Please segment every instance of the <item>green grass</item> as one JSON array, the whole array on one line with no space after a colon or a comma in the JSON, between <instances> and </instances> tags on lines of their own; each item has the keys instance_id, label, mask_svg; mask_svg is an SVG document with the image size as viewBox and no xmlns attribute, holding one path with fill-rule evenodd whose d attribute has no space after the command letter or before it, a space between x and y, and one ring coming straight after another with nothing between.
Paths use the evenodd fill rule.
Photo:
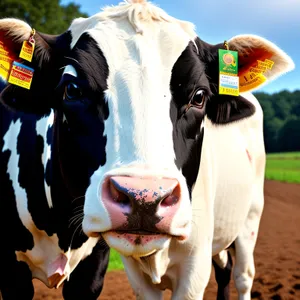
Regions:
<instances>
[{"instance_id":1,"label":"green grass","mask_svg":"<svg viewBox=\"0 0 300 300\"><path fill-rule=\"evenodd\" d=\"M268 154L267 157L266 169L266 173L265 178L275 180L286 182L295 183L300 183L300 152L290 152L288 153L276 153Z\"/></svg>"},{"instance_id":2,"label":"green grass","mask_svg":"<svg viewBox=\"0 0 300 300\"><path fill-rule=\"evenodd\" d=\"M120 255L113 249L111 249L110 252L110 256L108 268L108 271L117 270L122 270L124 269L123 264L121 260Z\"/></svg>"},{"instance_id":3,"label":"green grass","mask_svg":"<svg viewBox=\"0 0 300 300\"><path fill-rule=\"evenodd\" d=\"M300 159L300 152L286 152L284 153L271 153L267 155L268 159L289 159L287 158L296 159Z\"/></svg>"}]
</instances>

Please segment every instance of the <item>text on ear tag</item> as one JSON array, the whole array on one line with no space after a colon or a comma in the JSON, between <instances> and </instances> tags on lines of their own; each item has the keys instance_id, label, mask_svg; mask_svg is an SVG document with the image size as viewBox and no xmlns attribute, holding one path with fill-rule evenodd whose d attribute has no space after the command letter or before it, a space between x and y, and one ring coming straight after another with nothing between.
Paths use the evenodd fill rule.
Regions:
<instances>
[{"instance_id":1,"label":"text on ear tag","mask_svg":"<svg viewBox=\"0 0 300 300\"><path fill-rule=\"evenodd\" d=\"M239 96L239 88L238 65L238 52L229 50L227 42L225 42L225 47L228 49L219 49L219 94L228 95Z\"/></svg>"},{"instance_id":2,"label":"text on ear tag","mask_svg":"<svg viewBox=\"0 0 300 300\"><path fill-rule=\"evenodd\" d=\"M35 33L35 30L33 29L30 37L28 41L23 41L22 47L20 52L19 57L24 59L30 62L32 61L32 59L35 47L35 41L34 37Z\"/></svg>"},{"instance_id":3,"label":"text on ear tag","mask_svg":"<svg viewBox=\"0 0 300 300\"><path fill-rule=\"evenodd\" d=\"M259 60L258 59L256 64L249 68L249 70L240 76L240 91L242 92L247 91L251 89L253 89L259 86L267 80L264 74L266 71L271 70L274 64L273 60L266 59L263 61Z\"/></svg>"},{"instance_id":4,"label":"text on ear tag","mask_svg":"<svg viewBox=\"0 0 300 300\"><path fill-rule=\"evenodd\" d=\"M14 61L12 67L9 77L8 82L15 85L28 89L30 89L31 84L34 71L35 70L31 68L20 63Z\"/></svg>"}]
</instances>

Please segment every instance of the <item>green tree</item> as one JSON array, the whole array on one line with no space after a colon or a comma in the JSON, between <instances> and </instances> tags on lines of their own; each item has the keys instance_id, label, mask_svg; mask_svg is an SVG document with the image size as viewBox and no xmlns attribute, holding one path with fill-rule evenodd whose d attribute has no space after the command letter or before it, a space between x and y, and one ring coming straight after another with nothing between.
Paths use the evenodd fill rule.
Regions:
<instances>
[{"instance_id":1,"label":"green tree","mask_svg":"<svg viewBox=\"0 0 300 300\"><path fill-rule=\"evenodd\" d=\"M279 118L275 118L268 121L264 122L264 137L266 152L275 152L279 151L279 147L277 138L278 136L279 131L283 125L284 122L280 119Z\"/></svg>"},{"instance_id":2,"label":"green tree","mask_svg":"<svg viewBox=\"0 0 300 300\"><path fill-rule=\"evenodd\" d=\"M275 111L273 107L272 102L270 102L270 99L262 101L260 97L258 95L258 98L262 107L264 114L264 120L268 122L269 121L273 119L274 119L275 115Z\"/></svg>"},{"instance_id":3,"label":"green tree","mask_svg":"<svg viewBox=\"0 0 300 300\"><path fill-rule=\"evenodd\" d=\"M296 151L300 149L300 118L293 117L285 122L285 123L280 130L278 135L278 139L279 151Z\"/></svg>"},{"instance_id":4,"label":"green tree","mask_svg":"<svg viewBox=\"0 0 300 300\"><path fill-rule=\"evenodd\" d=\"M285 90L278 93L271 94L263 93L254 93L261 105L264 113L264 137L266 149L267 152L288 151L300 151L300 90L298 90L291 92Z\"/></svg>"},{"instance_id":5,"label":"green tree","mask_svg":"<svg viewBox=\"0 0 300 300\"><path fill-rule=\"evenodd\" d=\"M30 26L34 27L38 31L50 34L58 34L64 32L69 26L71 22L74 18L81 17L87 17L87 14L80 11L80 5L71 2L67 5L61 5L59 0L45 0L41 1L27 0L0 0L0 18L9 17L18 18L27 22Z\"/></svg>"},{"instance_id":6,"label":"green tree","mask_svg":"<svg viewBox=\"0 0 300 300\"><path fill-rule=\"evenodd\" d=\"M272 98L273 107L275 111L276 116L282 120L286 120L289 116L291 109L291 102L289 99L290 97L288 96L290 95L285 92L281 92L276 95L275 94L273 100Z\"/></svg>"}]
</instances>

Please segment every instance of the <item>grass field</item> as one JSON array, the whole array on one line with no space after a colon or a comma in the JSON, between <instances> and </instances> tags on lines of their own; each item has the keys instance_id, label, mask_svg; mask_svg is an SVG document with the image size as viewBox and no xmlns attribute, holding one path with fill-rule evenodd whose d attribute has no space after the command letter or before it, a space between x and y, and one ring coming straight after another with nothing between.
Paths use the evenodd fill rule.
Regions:
<instances>
[{"instance_id":1,"label":"grass field","mask_svg":"<svg viewBox=\"0 0 300 300\"><path fill-rule=\"evenodd\" d=\"M300 152L291 152L289 153L273 153L267 155L266 172L266 178L269 179L293 183L300 183Z\"/></svg>"},{"instance_id":2,"label":"grass field","mask_svg":"<svg viewBox=\"0 0 300 300\"><path fill-rule=\"evenodd\" d=\"M300 183L300 152L294 152L292 153L281 153L269 154L267 155L266 174L266 178L269 179L281 181L288 182ZM109 264L108 269L109 271L114 270L120 270L124 269L122 262L119 255L115 250L111 250Z\"/></svg>"},{"instance_id":3,"label":"grass field","mask_svg":"<svg viewBox=\"0 0 300 300\"><path fill-rule=\"evenodd\" d=\"M110 252L110 256L108 268L108 271L115 270L122 270L124 269L123 264L120 258L120 255L113 249L111 249Z\"/></svg>"}]
</instances>

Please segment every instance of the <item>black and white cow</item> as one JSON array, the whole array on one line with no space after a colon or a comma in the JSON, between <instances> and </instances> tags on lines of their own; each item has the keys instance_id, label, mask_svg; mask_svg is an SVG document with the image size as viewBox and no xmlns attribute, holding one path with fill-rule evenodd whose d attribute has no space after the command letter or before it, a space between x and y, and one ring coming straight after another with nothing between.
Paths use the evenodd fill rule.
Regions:
<instances>
[{"instance_id":1,"label":"black and white cow","mask_svg":"<svg viewBox=\"0 0 300 300\"><path fill-rule=\"evenodd\" d=\"M249 299L254 275L253 253L263 206L263 188L265 157L262 127L262 112L257 100L247 92L255 87L244 82L241 96L227 96L218 94L218 49L224 48L223 43L211 46L197 37L192 24L172 18L159 8L143 0L132 0L115 7L109 7L89 18L74 20L67 32L57 37L36 33L36 49L31 66L35 71L31 90L27 90L10 85L1 93L3 105L22 112L49 115L40 120L44 125L32 125L39 158L27 158L23 164L27 163L28 181L37 177L32 164L38 165L40 174L53 174L33 187L39 189L43 199L31 206L43 213L41 228L47 228L45 236L49 240L52 233L67 225L71 199L84 196L84 212L80 215L84 232L93 244L101 234L108 244L121 253L129 279L138 299L162 299L162 290L168 288L173 291L173 299L202 299L211 272L211 259L213 255L219 289L219 299L228 297L228 286L231 261L226 249L233 244L235 257L234 276L240 299ZM257 87L292 69L294 64L285 53L272 43L258 36L242 35L234 37L228 42L229 48L239 52L239 77L242 83L245 77L258 62L267 59L275 63L252 81ZM12 155L13 159L6 157L8 174L6 178L19 186L14 187L16 198L24 199L24 184L16 172L17 165L22 166L20 151L28 151L30 139L25 139L20 150L14 137L10 143L5 135L3 155ZM23 41L30 37L31 28L20 20L5 20L0 21L0 33L11 52L17 55ZM38 224L38 220L31 220L27 200L18 209L22 227ZM47 132L49 124L53 124L52 142L38 138ZM32 255L27 245L21 257L26 261ZM19 130L22 123L18 120L10 123L12 128ZM47 257L54 252L41 242L40 247L47 250ZM56 209L57 215L44 215L50 208ZM53 166L47 163L50 150L55 159L51 159ZM67 250L72 241L68 240L60 249ZM14 235L9 231L7 238ZM49 189L54 184L50 196Z\"/></svg>"},{"instance_id":2,"label":"black and white cow","mask_svg":"<svg viewBox=\"0 0 300 300\"><path fill-rule=\"evenodd\" d=\"M3 300L22 299L32 299L34 294L32 278L38 278L49 287L57 287L66 279L63 289L64 299L97 299L102 289L104 276L108 264L109 248L103 240L98 243L96 238L89 238L82 233L81 221L83 212L84 195L89 183L89 178L105 161L105 154L102 148L103 141L98 138L104 128L102 122L93 122L89 117L85 121L94 123L92 127L71 128L63 119L63 111L52 111L49 106L35 107L34 101L59 101L52 88L51 94L45 88L46 81L51 82L56 74L48 73L46 78L40 71L44 68L50 70L41 59L44 56L37 51L36 60L43 67L38 70L33 89L29 94L24 90L9 86L2 92L5 104L14 103L24 105L24 112L8 110L0 103L0 233L1 238L0 255L0 300L2 293ZM31 28L22 22L11 19L0 20L0 39L10 47L10 41L19 49L18 41L14 41L8 31L16 26L12 34L24 33ZM38 48L43 42L43 38L38 33L37 38ZM0 77L1 91L6 85L5 78ZM66 41L71 41L71 33L65 35ZM91 154L100 149L97 158ZM38 76L43 78L42 85L39 81Z\"/></svg>"}]
</instances>

